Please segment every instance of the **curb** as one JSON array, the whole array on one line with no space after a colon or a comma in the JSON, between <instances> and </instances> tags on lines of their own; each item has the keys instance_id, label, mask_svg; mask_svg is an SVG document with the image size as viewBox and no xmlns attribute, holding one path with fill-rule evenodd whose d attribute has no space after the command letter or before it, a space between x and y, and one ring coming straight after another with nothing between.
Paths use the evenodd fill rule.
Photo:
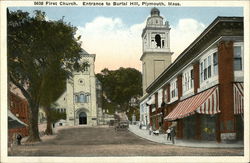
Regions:
<instances>
[{"instance_id":1,"label":"curb","mask_svg":"<svg viewBox=\"0 0 250 163\"><path fill-rule=\"evenodd\" d=\"M159 144L172 145L184 147L201 148L244 148L244 144L223 144L211 142L210 144L208 143L202 143L202 142L198 144L197 143L187 142L187 143L180 141L176 140L174 145L171 141L170 143L161 141L161 142L151 139L150 139L146 137L144 137L136 132L134 132L132 128L134 127L129 127L128 130L132 133L140 137L141 138L148 140L152 142L159 143Z\"/></svg>"}]
</instances>

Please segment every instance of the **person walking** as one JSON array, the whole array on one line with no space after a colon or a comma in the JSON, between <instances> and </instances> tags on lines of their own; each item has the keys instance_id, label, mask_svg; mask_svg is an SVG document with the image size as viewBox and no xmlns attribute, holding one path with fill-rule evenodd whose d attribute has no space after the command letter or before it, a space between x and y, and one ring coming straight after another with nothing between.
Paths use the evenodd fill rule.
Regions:
<instances>
[{"instance_id":1,"label":"person walking","mask_svg":"<svg viewBox=\"0 0 250 163\"><path fill-rule=\"evenodd\" d=\"M170 135L171 131L169 127L167 130L167 141L169 138L171 142L171 133Z\"/></svg>"},{"instance_id":2,"label":"person walking","mask_svg":"<svg viewBox=\"0 0 250 163\"><path fill-rule=\"evenodd\" d=\"M149 135L151 135L152 131L152 126L150 126L149 131Z\"/></svg>"},{"instance_id":3,"label":"person walking","mask_svg":"<svg viewBox=\"0 0 250 163\"><path fill-rule=\"evenodd\" d=\"M174 141L175 133L175 128L173 126L171 129L170 136L171 134L172 143L175 144L175 139Z\"/></svg>"},{"instance_id":4,"label":"person walking","mask_svg":"<svg viewBox=\"0 0 250 163\"><path fill-rule=\"evenodd\" d=\"M21 142L22 136L19 134L18 133L16 138L17 140L17 145L21 145Z\"/></svg>"}]
</instances>

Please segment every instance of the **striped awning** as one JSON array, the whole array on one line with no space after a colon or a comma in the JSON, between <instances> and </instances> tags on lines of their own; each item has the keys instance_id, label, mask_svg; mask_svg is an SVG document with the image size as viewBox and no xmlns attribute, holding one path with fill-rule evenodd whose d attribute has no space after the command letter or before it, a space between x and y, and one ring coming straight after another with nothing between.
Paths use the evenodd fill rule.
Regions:
<instances>
[{"instance_id":1,"label":"striped awning","mask_svg":"<svg viewBox=\"0 0 250 163\"><path fill-rule=\"evenodd\" d=\"M209 89L198 94L194 96L184 100L178 103L179 104L175 107L173 111L168 114L164 119L170 121L183 118L191 115L195 113L196 112L202 114L215 114L220 112L219 107L219 91L217 86L214 87Z\"/></svg>"},{"instance_id":2,"label":"striped awning","mask_svg":"<svg viewBox=\"0 0 250 163\"><path fill-rule=\"evenodd\" d=\"M234 114L242 114L244 111L244 87L243 83L234 83L233 89L234 93Z\"/></svg>"}]
</instances>

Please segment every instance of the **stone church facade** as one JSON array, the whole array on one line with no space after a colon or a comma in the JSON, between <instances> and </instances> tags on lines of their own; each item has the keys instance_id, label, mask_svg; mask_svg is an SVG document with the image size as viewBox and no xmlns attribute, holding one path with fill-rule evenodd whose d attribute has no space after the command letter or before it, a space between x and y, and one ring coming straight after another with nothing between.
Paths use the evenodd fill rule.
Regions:
<instances>
[{"instance_id":1,"label":"stone church facade","mask_svg":"<svg viewBox=\"0 0 250 163\"><path fill-rule=\"evenodd\" d=\"M83 51L82 56L82 63L88 62L89 66L85 68L84 72L73 72L73 77L70 79L68 79L65 93L58 99L57 104L57 110L66 111L66 125L72 126L83 125L92 126L96 126L98 122L98 114L101 113L101 106L97 102L97 93L100 86L100 82L98 82L95 76L94 70L95 66L95 54L89 54L85 51Z\"/></svg>"}]
</instances>

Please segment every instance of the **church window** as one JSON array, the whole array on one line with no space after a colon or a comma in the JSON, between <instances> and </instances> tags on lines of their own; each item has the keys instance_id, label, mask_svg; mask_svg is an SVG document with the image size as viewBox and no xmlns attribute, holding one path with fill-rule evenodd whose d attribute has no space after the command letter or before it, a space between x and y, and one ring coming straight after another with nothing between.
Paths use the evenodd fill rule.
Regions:
<instances>
[{"instance_id":1,"label":"church window","mask_svg":"<svg viewBox=\"0 0 250 163\"><path fill-rule=\"evenodd\" d=\"M79 102L82 103L83 103L87 100L85 100L85 95L84 94L80 94Z\"/></svg>"},{"instance_id":2,"label":"church window","mask_svg":"<svg viewBox=\"0 0 250 163\"><path fill-rule=\"evenodd\" d=\"M163 39L162 41L162 47L166 46L165 45L165 41Z\"/></svg>"},{"instance_id":3,"label":"church window","mask_svg":"<svg viewBox=\"0 0 250 163\"><path fill-rule=\"evenodd\" d=\"M161 37L158 33L157 35L155 35L156 46L161 48Z\"/></svg>"},{"instance_id":4,"label":"church window","mask_svg":"<svg viewBox=\"0 0 250 163\"><path fill-rule=\"evenodd\" d=\"M79 79L78 81L79 85L84 85L84 79Z\"/></svg>"},{"instance_id":5,"label":"church window","mask_svg":"<svg viewBox=\"0 0 250 163\"><path fill-rule=\"evenodd\" d=\"M77 103L79 100L79 96L77 95L75 95L75 102Z\"/></svg>"},{"instance_id":6,"label":"church window","mask_svg":"<svg viewBox=\"0 0 250 163\"><path fill-rule=\"evenodd\" d=\"M156 24L158 24L158 20L156 20Z\"/></svg>"},{"instance_id":7,"label":"church window","mask_svg":"<svg viewBox=\"0 0 250 163\"><path fill-rule=\"evenodd\" d=\"M75 95L75 102L78 103L88 103L89 101L89 94L83 93L79 93L81 94Z\"/></svg>"}]
</instances>

